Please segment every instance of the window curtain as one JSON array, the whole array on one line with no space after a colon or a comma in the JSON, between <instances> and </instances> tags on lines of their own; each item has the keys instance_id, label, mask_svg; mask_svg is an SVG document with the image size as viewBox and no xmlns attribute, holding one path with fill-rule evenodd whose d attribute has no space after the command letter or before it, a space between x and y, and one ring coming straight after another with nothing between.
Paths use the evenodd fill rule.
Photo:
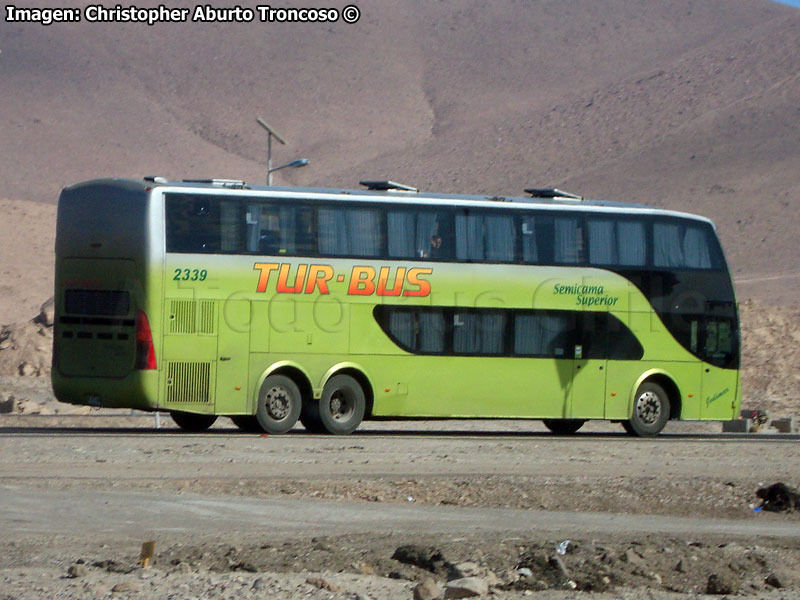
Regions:
<instances>
[{"instance_id":1,"label":"window curtain","mask_svg":"<svg viewBox=\"0 0 800 600\"><path fill-rule=\"evenodd\" d=\"M413 315L411 312L395 311L390 312L390 319L389 328L392 334L406 347L410 349L415 349L415 332Z\"/></svg>"},{"instance_id":2,"label":"window curtain","mask_svg":"<svg viewBox=\"0 0 800 600\"><path fill-rule=\"evenodd\" d=\"M502 314L498 313L489 313L482 315L482 328L481 345L480 350L482 354L501 354L504 349L504 341L506 317Z\"/></svg>"},{"instance_id":3,"label":"window curtain","mask_svg":"<svg viewBox=\"0 0 800 600\"><path fill-rule=\"evenodd\" d=\"M617 252L619 264L625 266L643 266L646 264L647 246L644 223L635 221L617 221Z\"/></svg>"},{"instance_id":4,"label":"window curtain","mask_svg":"<svg viewBox=\"0 0 800 600\"><path fill-rule=\"evenodd\" d=\"M415 257L430 257L432 246L431 239L437 232L437 214L432 212L423 211L417 214L416 242L415 243Z\"/></svg>"},{"instance_id":5,"label":"window curtain","mask_svg":"<svg viewBox=\"0 0 800 600\"><path fill-rule=\"evenodd\" d=\"M567 319L561 316L544 314L536 314L534 315L517 315L515 321L515 341L514 350L515 354L542 356L549 356L559 358L571 358L570 348L566 347L570 337L569 324Z\"/></svg>"},{"instance_id":6,"label":"window curtain","mask_svg":"<svg viewBox=\"0 0 800 600\"><path fill-rule=\"evenodd\" d=\"M468 215L458 214L456 217L456 256L458 260L473 261L480 261L484 260L484 217L481 215Z\"/></svg>"},{"instance_id":7,"label":"window curtain","mask_svg":"<svg viewBox=\"0 0 800 600\"><path fill-rule=\"evenodd\" d=\"M232 202L223 202L221 204L221 225L220 248L221 252L235 252L240 251L239 234L239 207L238 203Z\"/></svg>"},{"instance_id":8,"label":"window curtain","mask_svg":"<svg viewBox=\"0 0 800 600\"><path fill-rule=\"evenodd\" d=\"M442 311L423 311L418 314L419 332L418 338L419 350L423 352L441 353L444 351L445 333L445 323Z\"/></svg>"},{"instance_id":9,"label":"window curtain","mask_svg":"<svg viewBox=\"0 0 800 600\"><path fill-rule=\"evenodd\" d=\"M379 254L380 246L380 225L379 216L377 210L359 209L336 209L320 208L319 213L319 249L322 254L338 255L375 256Z\"/></svg>"},{"instance_id":10,"label":"window curtain","mask_svg":"<svg viewBox=\"0 0 800 600\"><path fill-rule=\"evenodd\" d=\"M685 265L681 233L681 225L674 223L654 223L654 262L655 266L666 267L680 267Z\"/></svg>"},{"instance_id":11,"label":"window curtain","mask_svg":"<svg viewBox=\"0 0 800 600\"><path fill-rule=\"evenodd\" d=\"M455 313L453 319L453 351L456 353L462 353L475 354L479 352L480 346L480 315L472 313Z\"/></svg>"},{"instance_id":12,"label":"window curtain","mask_svg":"<svg viewBox=\"0 0 800 600\"><path fill-rule=\"evenodd\" d=\"M487 244L486 255L486 259L490 261L501 262L513 262L515 257L515 232L513 218L508 216L494 215L490 215L486 217L486 238Z\"/></svg>"},{"instance_id":13,"label":"window curtain","mask_svg":"<svg viewBox=\"0 0 800 600\"><path fill-rule=\"evenodd\" d=\"M344 255L348 253L346 216L344 211L324 208L318 209L318 240L320 253L324 255Z\"/></svg>"},{"instance_id":14,"label":"window curtain","mask_svg":"<svg viewBox=\"0 0 800 600\"><path fill-rule=\"evenodd\" d=\"M589 244L589 260L591 264L612 265L617 263L617 237L615 234L614 221L610 220L590 219L588 222Z\"/></svg>"},{"instance_id":15,"label":"window curtain","mask_svg":"<svg viewBox=\"0 0 800 600\"><path fill-rule=\"evenodd\" d=\"M537 248L537 238L535 228L535 217L524 217L522 223L522 244L523 262L533 264L537 263L539 259Z\"/></svg>"},{"instance_id":16,"label":"window curtain","mask_svg":"<svg viewBox=\"0 0 800 600\"><path fill-rule=\"evenodd\" d=\"M554 258L556 263L563 263L574 264L578 262L579 250L579 232L576 218L554 218Z\"/></svg>"},{"instance_id":17,"label":"window curtain","mask_svg":"<svg viewBox=\"0 0 800 600\"><path fill-rule=\"evenodd\" d=\"M261 205L257 204L249 204L246 210L247 242L247 250L250 252L256 252L258 248L258 241L261 228Z\"/></svg>"},{"instance_id":18,"label":"window curtain","mask_svg":"<svg viewBox=\"0 0 800 600\"><path fill-rule=\"evenodd\" d=\"M281 249L287 253L292 254L296 253L296 247L297 217L295 208L283 206L279 210L280 233L281 243Z\"/></svg>"},{"instance_id":19,"label":"window curtain","mask_svg":"<svg viewBox=\"0 0 800 600\"><path fill-rule=\"evenodd\" d=\"M501 354L504 348L505 316L499 313L482 313L470 312L468 313L455 313L453 327L453 349L456 353L479 354Z\"/></svg>"},{"instance_id":20,"label":"window curtain","mask_svg":"<svg viewBox=\"0 0 800 600\"><path fill-rule=\"evenodd\" d=\"M389 257L394 258L415 258L416 238L415 214L409 211L390 211L387 216L387 240Z\"/></svg>"},{"instance_id":21,"label":"window curtain","mask_svg":"<svg viewBox=\"0 0 800 600\"><path fill-rule=\"evenodd\" d=\"M603 265L642 266L646 263L646 241L643 223L633 221L589 218L588 223L589 245L589 260L591 264Z\"/></svg>"},{"instance_id":22,"label":"window curtain","mask_svg":"<svg viewBox=\"0 0 800 600\"><path fill-rule=\"evenodd\" d=\"M378 256L380 252L380 221L378 211L373 209L360 209L356 210L347 210L346 231L347 238L345 242L349 241L349 249L348 253L357 256Z\"/></svg>"},{"instance_id":23,"label":"window curtain","mask_svg":"<svg viewBox=\"0 0 800 600\"><path fill-rule=\"evenodd\" d=\"M704 232L700 227L694 226L687 226L684 238L684 255L686 259L686 266L692 268L702 268L706 269L711 268L711 258L707 238Z\"/></svg>"}]
</instances>

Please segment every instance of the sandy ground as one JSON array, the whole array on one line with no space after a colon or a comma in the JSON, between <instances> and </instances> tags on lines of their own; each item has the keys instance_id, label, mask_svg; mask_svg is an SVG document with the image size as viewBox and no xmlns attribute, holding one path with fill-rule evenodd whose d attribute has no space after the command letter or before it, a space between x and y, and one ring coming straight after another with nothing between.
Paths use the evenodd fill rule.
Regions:
<instances>
[{"instance_id":1,"label":"sandy ground","mask_svg":"<svg viewBox=\"0 0 800 600\"><path fill-rule=\"evenodd\" d=\"M758 487L781 480L795 486L800 466L800 448L795 435L720 436L711 425L676 424L657 440L632 440L610 425L592 425L584 435L560 439L546 433L538 423L507 421L368 423L355 435L343 438L306 435L301 428L283 437L240 434L223 422L203 436L179 433L168 418L156 431L152 417L65 417L5 416L0 421L0 523L7 549L0 573L3 598L154 596L184 598L411 598L414 587L429 576L441 586L465 573L479 577L497 598L559 598L573 587L604 593L597 598L678 598L708 591L709 576L751 598L793 598L799 592L797 545L800 535L798 514L758 512ZM137 562L141 543L156 541L155 563L145 571ZM564 555L556 546L569 539Z\"/></svg>"},{"instance_id":2,"label":"sandy ground","mask_svg":"<svg viewBox=\"0 0 800 600\"><path fill-rule=\"evenodd\" d=\"M27 320L37 313L40 305L53 294L54 247L56 212L56 205L4 199L0 198L0 326Z\"/></svg>"}]
</instances>

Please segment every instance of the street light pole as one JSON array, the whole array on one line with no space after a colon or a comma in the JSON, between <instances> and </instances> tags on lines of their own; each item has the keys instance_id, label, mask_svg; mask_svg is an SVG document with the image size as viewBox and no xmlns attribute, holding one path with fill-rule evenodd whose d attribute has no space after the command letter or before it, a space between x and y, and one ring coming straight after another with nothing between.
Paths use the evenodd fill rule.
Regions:
<instances>
[{"instance_id":1,"label":"street light pole","mask_svg":"<svg viewBox=\"0 0 800 600\"><path fill-rule=\"evenodd\" d=\"M268 132L268 140L267 175L266 182L268 186L271 185L272 179L271 174L273 170L272 167L272 160L271 156L272 148L272 137L274 136L281 144L285 145L286 143L282 137L260 117L256 117L256 121Z\"/></svg>"},{"instance_id":2,"label":"street light pole","mask_svg":"<svg viewBox=\"0 0 800 600\"><path fill-rule=\"evenodd\" d=\"M274 168L269 168L269 174L273 173L272 172L287 168L298 168L306 166L310 163L309 159L305 158L300 158Z\"/></svg>"}]
</instances>

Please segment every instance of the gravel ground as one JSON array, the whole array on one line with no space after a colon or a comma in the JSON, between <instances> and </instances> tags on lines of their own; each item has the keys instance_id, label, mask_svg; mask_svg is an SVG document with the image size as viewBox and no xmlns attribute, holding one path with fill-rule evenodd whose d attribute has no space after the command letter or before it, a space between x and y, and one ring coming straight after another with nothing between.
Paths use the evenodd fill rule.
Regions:
<instances>
[{"instance_id":1,"label":"gravel ground","mask_svg":"<svg viewBox=\"0 0 800 600\"><path fill-rule=\"evenodd\" d=\"M780 481L796 487L800 453L796 438L774 435L721 436L718 425L679 424L657 440L635 440L620 434L613 424L591 425L585 434L562 439L545 434L538 423L510 421L369 423L356 435L338 439L295 432L282 438L240 434L224 422L204 436L181 434L164 418L164 429L153 430L153 417L11 417L0 418L0 501L18 507L0 516L6 550L0 569L0 598L313 598L412 598L415 586L430 577L441 587L466 574L486 584L485 595L503 598L573 598L576 590L593 591L593 598L685 598L711 591L753 598L795 598L800 593L797 513L759 513L758 487ZM138 562L140 544L150 539L157 541L154 563L144 570ZM263 502L262 520L248 521L246 510ZM140 526L135 513L152 505L147 527ZM414 520L392 520L416 506ZM214 515L239 515L229 524ZM592 526L604 517L612 525Z\"/></svg>"}]
</instances>

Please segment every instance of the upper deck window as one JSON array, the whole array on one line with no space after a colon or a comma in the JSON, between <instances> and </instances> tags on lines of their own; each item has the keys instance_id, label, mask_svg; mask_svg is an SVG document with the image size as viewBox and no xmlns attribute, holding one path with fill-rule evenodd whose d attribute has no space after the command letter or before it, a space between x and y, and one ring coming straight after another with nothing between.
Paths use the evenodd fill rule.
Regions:
<instances>
[{"instance_id":1,"label":"upper deck window","mask_svg":"<svg viewBox=\"0 0 800 600\"><path fill-rule=\"evenodd\" d=\"M590 264L597 265L632 266L645 266L647 258L647 247L645 230L646 224L643 220L639 220L589 216L587 220L588 238L588 259Z\"/></svg>"},{"instance_id":2,"label":"upper deck window","mask_svg":"<svg viewBox=\"0 0 800 600\"><path fill-rule=\"evenodd\" d=\"M236 198L221 198L196 194L170 194L166 206L166 247L168 252L229 253L240 251L240 235L241 225L239 216L241 202Z\"/></svg>"},{"instance_id":3,"label":"upper deck window","mask_svg":"<svg viewBox=\"0 0 800 600\"><path fill-rule=\"evenodd\" d=\"M719 254L716 241L712 236L709 226L700 223L688 222L675 219L659 219L654 222L653 229L653 264L657 267L703 269L716 269L721 268L721 258Z\"/></svg>"},{"instance_id":4,"label":"upper deck window","mask_svg":"<svg viewBox=\"0 0 800 600\"><path fill-rule=\"evenodd\" d=\"M516 234L513 215L509 213L502 214L473 211L465 213L456 214L455 222L456 242L456 260L468 262L500 262L511 263L515 262L515 246Z\"/></svg>"},{"instance_id":5,"label":"upper deck window","mask_svg":"<svg viewBox=\"0 0 800 600\"><path fill-rule=\"evenodd\" d=\"M582 217L575 215L556 215L545 212L540 213L532 211L521 215L522 262L529 264L579 264L583 261L582 232Z\"/></svg>"},{"instance_id":6,"label":"upper deck window","mask_svg":"<svg viewBox=\"0 0 800 600\"><path fill-rule=\"evenodd\" d=\"M167 194L167 252L232 253L271 255L425 260L451 262L594 266L609 269L663 269L722 270L725 264L711 225L683 218L609 212L505 209L476 207L333 202L292 199L243 198L230 195Z\"/></svg>"},{"instance_id":7,"label":"upper deck window","mask_svg":"<svg viewBox=\"0 0 800 600\"><path fill-rule=\"evenodd\" d=\"M397 259L448 260L452 258L453 244L453 216L452 211L412 207L406 207L399 209L392 207L387 212L386 225L388 258Z\"/></svg>"},{"instance_id":8,"label":"upper deck window","mask_svg":"<svg viewBox=\"0 0 800 600\"><path fill-rule=\"evenodd\" d=\"M329 256L379 257L381 253L382 239L382 229L380 225L380 214L378 208L359 208L339 206L327 206L318 208L318 238L320 255Z\"/></svg>"}]
</instances>

